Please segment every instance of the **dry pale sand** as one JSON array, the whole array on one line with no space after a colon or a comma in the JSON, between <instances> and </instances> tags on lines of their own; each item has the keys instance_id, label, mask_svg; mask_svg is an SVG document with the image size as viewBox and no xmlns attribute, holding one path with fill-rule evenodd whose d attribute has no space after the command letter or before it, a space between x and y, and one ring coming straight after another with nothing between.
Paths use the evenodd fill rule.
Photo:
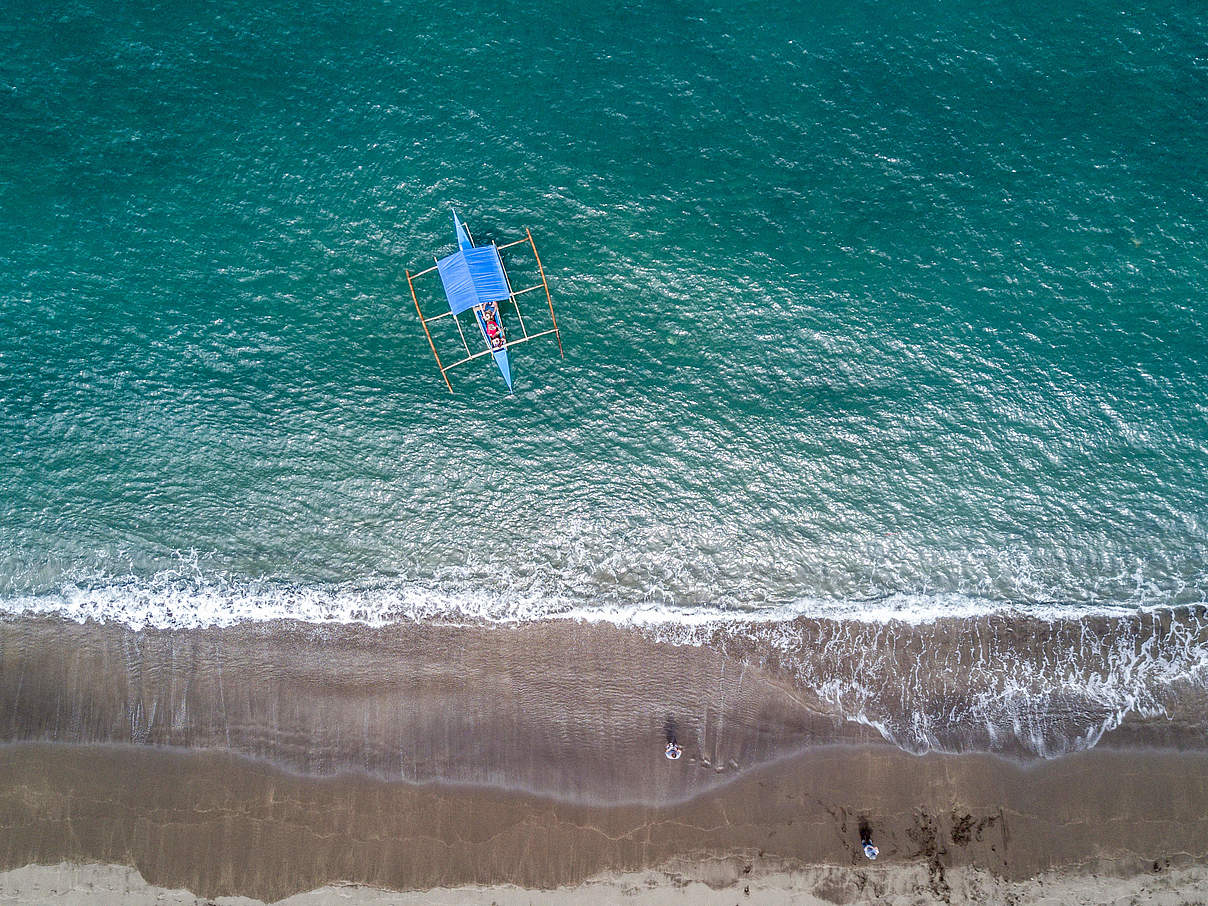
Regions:
<instances>
[{"instance_id":1,"label":"dry pale sand","mask_svg":"<svg viewBox=\"0 0 1208 906\"><path fill-rule=\"evenodd\" d=\"M938 900L927 890L926 868L910 865L861 869L820 865L795 871L761 872L721 887L687 879L682 873L673 870L606 874L574 887L534 890L508 886L441 888L425 891L390 891L355 885L326 886L277 901L284 906L572 906L691 904L695 906L727 906L748 903L764 906L833 906L837 903L875 903L890 906L913 906ZM1121 878L1051 872L1021 882L1004 881L981 869L953 869L946 903L1031 906L1192 906L1208 902L1208 871L1198 867ZM62 863L52 866L31 866L0 873L0 903L36 904L40 906L258 906L265 901L241 897L200 898L189 892L148 885L134 869L125 866Z\"/></svg>"}]
</instances>

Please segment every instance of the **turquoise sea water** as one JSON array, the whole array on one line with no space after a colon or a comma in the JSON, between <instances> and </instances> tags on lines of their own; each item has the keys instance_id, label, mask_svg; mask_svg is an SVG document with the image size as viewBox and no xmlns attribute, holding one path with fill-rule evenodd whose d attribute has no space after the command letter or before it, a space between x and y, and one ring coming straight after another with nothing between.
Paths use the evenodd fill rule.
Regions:
<instances>
[{"instance_id":1,"label":"turquoise sea water","mask_svg":"<svg viewBox=\"0 0 1208 906\"><path fill-rule=\"evenodd\" d=\"M692 623L726 614L920 618L1025 609L1076 618L1080 612L1204 604L1208 590L1208 206L1208 14L1202 4L830 4L787 10L760 4L533 5L327 2L282 4L19 4L0 28L0 607L169 624L287 615L372 619L583 614ZM455 205L480 241L510 241L532 228L553 290L567 358L548 340L513 350L514 398L486 360L454 369L450 396L431 358L403 277L454 249L449 208ZM1203 681L1208 655L1199 638L1178 674ZM439 312L439 284L428 282L425 309Z\"/></svg>"}]
</instances>

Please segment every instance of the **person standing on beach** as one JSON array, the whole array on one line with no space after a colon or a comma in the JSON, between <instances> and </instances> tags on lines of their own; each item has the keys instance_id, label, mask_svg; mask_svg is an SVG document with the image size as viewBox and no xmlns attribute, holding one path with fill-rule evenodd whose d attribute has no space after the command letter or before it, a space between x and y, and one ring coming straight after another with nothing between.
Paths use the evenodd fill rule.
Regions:
<instances>
[{"instance_id":1,"label":"person standing on beach","mask_svg":"<svg viewBox=\"0 0 1208 906\"><path fill-rule=\"evenodd\" d=\"M860 819L859 828L861 847L865 856L870 860L875 860L879 854L879 849L871 842L871 827L866 819Z\"/></svg>"},{"instance_id":2,"label":"person standing on beach","mask_svg":"<svg viewBox=\"0 0 1208 906\"><path fill-rule=\"evenodd\" d=\"M665 754L666 758L670 760L679 760L682 754L682 747L678 744L676 736L676 723L673 715L668 714L664 724L664 734L666 739Z\"/></svg>"}]
</instances>

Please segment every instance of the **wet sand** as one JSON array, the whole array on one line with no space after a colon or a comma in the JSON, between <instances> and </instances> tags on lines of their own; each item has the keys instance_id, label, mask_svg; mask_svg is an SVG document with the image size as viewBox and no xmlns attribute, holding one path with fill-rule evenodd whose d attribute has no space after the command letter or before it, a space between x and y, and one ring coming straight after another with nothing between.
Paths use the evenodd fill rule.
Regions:
<instances>
[{"instance_id":1,"label":"wet sand","mask_svg":"<svg viewBox=\"0 0 1208 906\"><path fill-rule=\"evenodd\" d=\"M383 779L486 784L590 803L671 802L714 788L738 772L781 758L811 744L876 741L877 733L811 707L786 679L700 646L660 645L614 626L553 623L476 628L406 625L382 627L277 623L208 630L134 631L114 624L78 624L51 620L17 620L0 624L0 738L10 741L98 742L219 749L261 759L292 771L321 776L353 771ZM660 754L668 732L685 747L685 758L673 771ZM633 770L657 754L652 770Z\"/></svg>"},{"instance_id":2,"label":"wet sand","mask_svg":"<svg viewBox=\"0 0 1208 906\"><path fill-rule=\"evenodd\" d=\"M1007 901L1044 871L1072 884L1098 875L1136 886L1139 878L1180 871L1190 879L1208 863L1208 751L1167 745L1169 734L1146 735L1145 720L1092 751L1030 763L982 753L915 756L881 742L871 730L827 714L777 671L706 647L664 645L613 627L564 623L506 628L312 626L286 623L218 630L146 631L36 619L0 622L0 870L64 863L133 866L151 885L205 897L244 896L268 902L338 883L411 891L507 885L546 891L575 884L579 894L621 889L768 891L855 903L877 889L925 901ZM858 850L860 820L867 819L883 856L871 866ZM676 764L661 756L669 730L685 745L685 758Z\"/></svg>"},{"instance_id":3,"label":"wet sand","mask_svg":"<svg viewBox=\"0 0 1208 906\"><path fill-rule=\"evenodd\" d=\"M1017 881L1056 868L1069 874L1126 877L1203 865L1208 856L1208 757L1199 754L1094 751L1024 768L993 756L913 756L885 747L825 747L751 773L717 790L676 805L598 807L490 789L394 783L353 775L322 779L300 776L232 755L136 747L17 744L0 749L0 869L68 861L132 865L150 884L204 896L241 895L268 901L339 882L405 890L500 884L542 889L581 884L606 873L658 869L671 885L695 881L737 889L775 873L826 865L849 869L829 880L845 898L862 871L902 869L917 880L917 895L940 900L952 895L954 869L974 867L991 877ZM860 818L869 820L882 858L871 867L858 851Z\"/></svg>"}]
</instances>

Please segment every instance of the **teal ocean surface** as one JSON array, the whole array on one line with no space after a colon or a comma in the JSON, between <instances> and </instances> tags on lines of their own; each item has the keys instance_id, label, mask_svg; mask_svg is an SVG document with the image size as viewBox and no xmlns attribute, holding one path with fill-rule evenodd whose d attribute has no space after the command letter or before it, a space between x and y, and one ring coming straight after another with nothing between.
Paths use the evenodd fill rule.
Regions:
<instances>
[{"instance_id":1,"label":"teal ocean surface","mask_svg":"<svg viewBox=\"0 0 1208 906\"><path fill-rule=\"evenodd\" d=\"M288 617L310 620L505 620L573 617L631 623L670 639L714 643L718 632L772 650L827 702L909 748L960 746L943 719L984 720L1043 754L1092 743L1128 714L1169 715L1208 685L1208 12L1202 4L836 4L784 9L749 3L701 4L227 3L21 4L0 22L0 610L173 627ZM513 349L514 397L487 359L456 368L446 391L403 278L453 250L452 205L481 241L513 241L531 227L550 281L567 358L547 339ZM961 633L978 627L966 713L902 691L892 633ZM824 620L834 662L823 665L801 646L800 620ZM1055 698L1076 694L1090 719L1046 736ZM430 281L424 308L439 312L439 283Z\"/></svg>"}]
</instances>

